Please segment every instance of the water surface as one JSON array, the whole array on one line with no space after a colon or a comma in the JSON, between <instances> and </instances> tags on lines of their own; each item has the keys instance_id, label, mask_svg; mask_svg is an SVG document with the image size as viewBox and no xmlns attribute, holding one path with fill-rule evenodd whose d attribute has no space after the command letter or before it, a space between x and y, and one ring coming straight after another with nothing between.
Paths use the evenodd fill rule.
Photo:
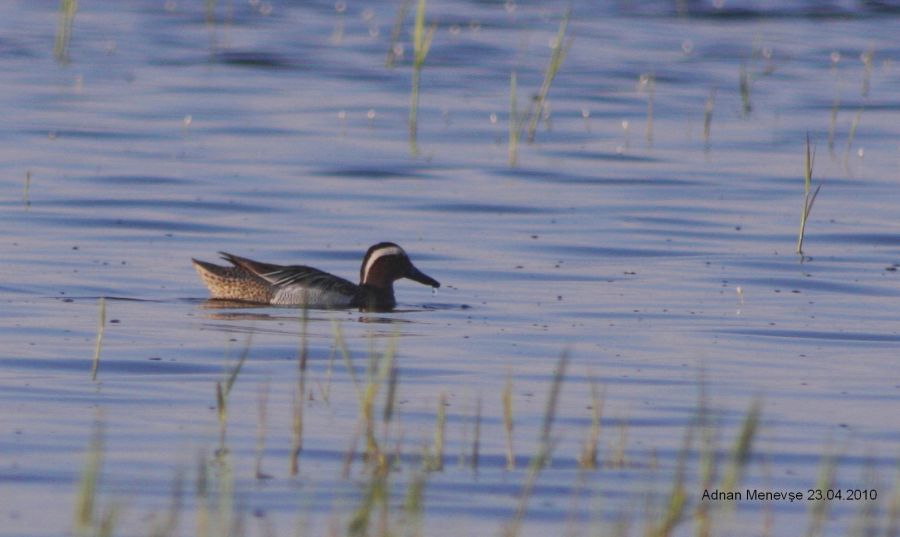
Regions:
<instances>
[{"instance_id":1,"label":"water surface","mask_svg":"<svg viewBox=\"0 0 900 537\"><path fill-rule=\"evenodd\" d=\"M359 417L352 375L333 348L338 325L361 376L370 350L397 345L397 443L404 458L393 491L398 510L424 447L431 445L440 393L447 397L446 465L426 479L426 535L458 535L460 520L474 533L496 534L514 515L560 353L572 356L557 412L554 456L539 478L522 533L542 536L570 524L581 535L629 519L632 532L642 531L646 495L663 500L674 477L686 432L703 402L717 427L716 444L725 456L752 401L762 401L762 420L742 485L763 490L805 490L816 484L823 454L837 454L835 487L879 489L878 510L887 510L900 436L900 378L897 373L900 231L897 221L900 114L896 7L873 2L572 3L571 40L533 144L520 144L517 167L508 166L509 76L515 71L520 114L541 85L565 3L428 2L427 19L437 25L422 75L417 148L412 154L407 128L411 72L411 12L404 21L394 68L385 67L398 2L223 2L209 15L201 2L80 3L65 63L53 59L56 5L19 1L0 6L2 225L0 397L2 401L2 535L51 536L71 531L77 484L95 420L103 421L105 442L100 501L122 502L125 534L145 535L169 507L177 473L191 491L198 453L212 459L219 444L215 388L244 351L248 356L229 396L227 448L247 533L290 532L300 519L316 535L343 526L362 496L367 475L358 461L346 480L340 475ZM308 264L354 280L365 248L384 239L403 244L418 267L444 284L437 294L408 280L397 284L399 312L311 311L307 328L309 389L299 478L287 472L302 314L290 308L210 308L189 258L214 260L219 249L270 262ZM740 503L735 514L716 521L719 532L755 534L771 513L773 535L795 535L808 527L810 502ZM808 133L815 151L814 185L823 184L807 226L804 259L794 253L803 196L803 144ZM591 381L604 393L599 470L583 473L574 461L591 425ZM501 390L512 378L516 470L506 471ZM826 534L844 534L862 507L858 501L831 504ZM263 481L253 477L260 392L268 393ZM471 448L477 400L482 401L479 467L457 462ZM90 380L101 296L107 299L98 380ZM699 505L698 442L689 456L688 502ZM738 89L742 68L748 75L749 99ZM197 499L186 493L184 511L193 514ZM689 518L678 531L693 534Z\"/></svg>"}]
</instances>

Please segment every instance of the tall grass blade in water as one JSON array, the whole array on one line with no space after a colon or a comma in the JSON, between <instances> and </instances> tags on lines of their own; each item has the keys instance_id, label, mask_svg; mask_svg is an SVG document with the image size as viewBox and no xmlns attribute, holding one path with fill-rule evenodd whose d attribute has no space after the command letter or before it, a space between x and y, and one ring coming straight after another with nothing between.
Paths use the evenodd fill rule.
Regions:
<instances>
[{"instance_id":1,"label":"tall grass blade in water","mask_svg":"<svg viewBox=\"0 0 900 537\"><path fill-rule=\"evenodd\" d=\"M399 43L399 39L403 24L410 7L412 0L403 0L397 12L390 36L390 47L387 53L385 61L385 66L390 69L394 67L395 61L402 56L402 47Z\"/></svg>"},{"instance_id":2,"label":"tall grass blade in water","mask_svg":"<svg viewBox=\"0 0 900 537\"><path fill-rule=\"evenodd\" d=\"M900 534L900 467L895 476L893 488L886 514L887 518L885 525L885 535L895 537Z\"/></svg>"},{"instance_id":3,"label":"tall grass blade in water","mask_svg":"<svg viewBox=\"0 0 900 537\"><path fill-rule=\"evenodd\" d=\"M446 393L441 392L438 399L438 404L436 414L434 438L432 447L428 450L424 465L426 470L431 471L443 471L443 465L444 437L446 425Z\"/></svg>"},{"instance_id":4,"label":"tall grass blade in water","mask_svg":"<svg viewBox=\"0 0 900 537\"><path fill-rule=\"evenodd\" d=\"M556 366L546 405L542 423L537 451L530 462L528 471L521 491L517 508L513 518L505 528L503 533L504 537L515 537L519 534L524 518L529 500L534 490L539 474L549 460L556 442L551 438L552 428L558 405L559 394L569 360L569 354L566 350L561 356Z\"/></svg>"},{"instance_id":5,"label":"tall grass blade in water","mask_svg":"<svg viewBox=\"0 0 900 537\"><path fill-rule=\"evenodd\" d=\"M517 165L519 140L521 129L520 121L518 115L517 97L516 93L517 85L517 74L513 70L510 75L510 99L509 122L508 162L510 167L514 167Z\"/></svg>"},{"instance_id":6,"label":"tall grass blade in water","mask_svg":"<svg viewBox=\"0 0 900 537\"><path fill-rule=\"evenodd\" d=\"M425 26L425 18L426 0L418 0L416 9L413 33L413 65L411 98L408 122L410 148L413 155L418 155L417 136L417 120L421 71L429 50L436 26L432 24L426 31Z\"/></svg>"},{"instance_id":7,"label":"tall grass blade in water","mask_svg":"<svg viewBox=\"0 0 900 537\"><path fill-rule=\"evenodd\" d=\"M481 396L479 395L476 401L476 406L474 420L474 435L471 452L471 466L473 471L477 473L479 461L480 438L481 430L481 421L482 405Z\"/></svg>"},{"instance_id":8,"label":"tall grass blade in water","mask_svg":"<svg viewBox=\"0 0 900 537\"><path fill-rule=\"evenodd\" d=\"M807 134L805 150L804 169L804 200L801 214L801 218L797 244L796 253L803 256L803 243L807 221L815 200L821 187L821 183L815 190L811 192L811 182L814 160L814 156L811 151L809 137Z\"/></svg>"},{"instance_id":9,"label":"tall grass blade in water","mask_svg":"<svg viewBox=\"0 0 900 537\"><path fill-rule=\"evenodd\" d=\"M396 369L393 364L396 351L396 336L391 338L383 354L379 356L373 348L370 356L364 384L360 384L355 374L353 364L338 330L339 345L355 388L359 409L358 427L351 446L345 459L345 473L349 472L358 439L358 433L362 432L365 437L364 460L369 463L374 471L384 471L389 461L378 440L375 429L375 403L381 386L386 380L390 382L388 390L392 392L396 390ZM382 419L386 426L394 412L394 393L389 393L385 408L382 415Z\"/></svg>"},{"instance_id":10,"label":"tall grass blade in water","mask_svg":"<svg viewBox=\"0 0 900 537\"><path fill-rule=\"evenodd\" d=\"M209 500L209 480L206 454L201 451L198 455L196 467L195 496L194 501L195 509L195 530L194 535L197 537L208 537L210 525Z\"/></svg>"},{"instance_id":11,"label":"tall grass blade in water","mask_svg":"<svg viewBox=\"0 0 900 537\"><path fill-rule=\"evenodd\" d=\"M848 134L843 163L845 171L849 172L849 159L858 127L861 119L862 114L865 108L865 103L860 106L853 118Z\"/></svg>"},{"instance_id":12,"label":"tall grass blade in water","mask_svg":"<svg viewBox=\"0 0 900 537\"><path fill-rule=\"evenodd\" d=\"M377 470L386 470L389 463L388 457L377 442L375 432L375 401L381 385L387 383L388 393L382 413L382 421L386 426L393 414L393 409L396 387L396 379L397 371L394 365L397 345L397 337L395 334L389 341L383 353L379 356L373 351L370 361L370 366L361 411L365 424L366 441L367 445L366 454L367 460L377 465Z\"/></svg>"},{"instance_id":13,"label":"tall grass blade in water","mask_svg":"<svg viewBox=\"0 0 900 537\"><path fill-rule=\"evenodd\" d=\"M701 372L699 402L697 412L696 421L700 436L699 473L700 481L698 490L709 490L713 488L716 477L716 456L717 450L716 435L711 416L707 395L706 385ZM694 514L694 518L696 526L695 534L699 537L709 537L711 529L711 503L702 501L697 504Z\"/></svg>"},{"instance_id":14,"label":"tall grass blade in water","mask_svg":"<svg viewBox=\"0 0 900 537\"><path fill-rule=\"evenodd\" d=\"M99 314L98 329L96 339L91 371L91 377L92 381L96 381L99 368L99 362L105 326L106 310L104 297L100 297L98 301L99 309Z\"/></svg>"},{"instance_id":15,"label":"tall grass blade in water","mask_svg":"<svg viewBox=\"0 0 900 537\"><path fill-rule=\"evenodd\" d=\"M406 518L407 534L411 537L421 537L422 533L422 516L424 509L424 491L426 483L427 474L424 472L418 472L414 474L409 483L404 504L404 513Z\"/></svg>"},{"instance_id":16,"label":"tall grass blade in water","mask_svg":"<svg viewBox=\"0 0 900 537\"><path fill-rule=\"evenodd\" d=\"M639 88L647 90L647 119L645 137L647 144L651 146L653 139L653 121L654 105L655 83L655 75L652 73L649 74L641 75L639 82Z\"/></svg>"},{"instance_id":17,"label":"tall grass blade in water","mask_svg":"<svg viewBox=\"0 0 900 537\"><path fill-rule=\"evenodd\" d=\"M379 505L386 507L390 496L389 484L388 482L389 472L383 471L372 472L359 506L356 509L348 523L348 534L352 537L374 535L391 535L387 530L386 526L387 522L382 510L381 531L370 532L370 527L373 513Z\"/></svg>"},{"instance_id":18,"label":"tall grass blade in water","mask_svg":"<svg viewBox=\"0 0 900 537\"><path fill-rule=\"evenodd\" d=\"M834 143L838 113L840 108L840 95L837 93L833 101L829 118L828 137L827 143L830 154L834 155Z\"/></svg>"},{"instance_id":19,"label":"tall grass blade in water","mask_svg":"<svg viewBox=\"0 0 900 537\"><path fill-rule=\"evenodd\" d=\"M299 470L299 456L302 449L303 414L306 392L305 383L308 355L307 333L308 325L308 308L303 307L300 321L301 325L300 344L298 359L298 382L294 394L292 409L292 430L290 456L290 476L296 476Z\"/></svg>"},{"instance_id":20,"label":"tall grass blade in water","mask_svg":"<svg viewBox=\"0 0 900 537\"><path fill-rule=\"evenodd\" d=\"M513 432L512 399L512 378L510 373L504 386L501 397L502 399L506 460L506 470L515 470L515 458L513 448L513 441L512 436Z\"/></svg>"},{"instance_id":21,"label":"tall grass blade in water","mask_svg":"<svg viewBox=\"0 0 900 537\"><path fill-rule=\"evenodd\" d=\"M336 45L340 45L342 42L344 34L345 19L346 13L346 4L340 1L335 3L334 8L338 19L336 23L330 39L331 42Z\"/></svg>"},{"instance_id":22,"label":"tall grass blade in water","mask_svg":"<svg viewBox=\"0 0 900 537\"><path fill-rule=\"evenodd\" d=\"M582 447L582 451L578 457L577 461L580 467L584 469L596 469L598 460L598 446L601 429L601 420L603 408L603 397L600 393L596 380L592 378L591 383L591 427Z\"/></svg>"},{"instance_id":23,"label":"tall grass blade in water","mask_svg":"<svg viewBox=\"0 0 900 537\"><path fill-rule=\"evenodd\" d=\"M713 114L716 94L716 90L712 88L706 102L704 108L704 120L703 137L704 149L708 151L710 147L711 125Z\"/></svg>"},{"instance_id":24,"label":"tall grass blade in water","mask_svg":"<svg viewBox=\"0 0 900 537\"><path fill-rule=\"evenodd\" d=\"M95 423L90 444L86 456L75 504L74 533L76 537L86 537L90 536L105 537L113 534L113 527L119 510L114 506L110 507L103 515L98 517L97 494L102 466L103 454L103 426L99 418Z\"/></svg>"},{"instance_id":25,"label":"tall grass blade in water","mask_svg":"<svg viewBox=\"0 0 900 537\"><path fill-rule=\"evenodd\" d=\"M742 105L742 112L744 116L749 115L752 110L750 95L750 75L747 70L746 64L742 62L740 67L739 82L739 89Z\"/></svg>"},{"instance_id":26,"label":"tall grass blade in water","mask_svg":"<svg viewBox=\"0 0 900 537\"><path fill-rule=\"evenodd\" d=\"M760 401L756 400L751 403L738 436L732 449L731 461L730 462L723 480L721 490L728 491L733 491L739 482L750 455L753 440L755 436L759 423L761 409L761 405Z\"/></svg>"},{"instance_id":27,"label":"tall grass blade in water","mask_svg":"<svg viewBox=\"0 0 900 537\"><path fill-rule=\"evenodd\" d=\"M270 387L268 381L260 386L258 391L257 406L258 417L256 446L255 453L255 475L256 479L266 479L271 477L263 472L262 467L262 462L265 451L265 442L267 430L267 416L268 402Z\"/></svg>"},{"instance_id":28,"label":"tall grass blade in water","mask_svg":"<svg viewBox=\"0 0 900 537\"><path fill-rule=\"evenodd\" d=\"M235 484L233 464L229 453L220 451L214 460L213 466L214 490L216 494L214 516L211 520L211 530L209 534L214 536L225 535L242 535L241 526L241 513L235 506Z\"/></svg>"},{"instance_id":29,"label":"tall grass blade in water","mask_svg":"<svg viewBox=\"0 0 900 537\"><path fill-rule=\"evenodd\" d=\"M73 22L77 9L77 0L60 0L59 11L59 18L54 46L54 56L57 62L64 65L69 64L69 46L71 37Z\"/></svg>"},{"instance_id":30,"label":"tall grass blade in water","mask_svg":"<svg viewBox=\"0 0 900 537\"><path fill-rule=\"evenodd\" d=\"M215 16L216 0L205 0L204 4L204 8L205 20L206 24L211 25L215 24Z\"/></svg>"},{"instance_id":31,"label":"tall grass blade in water","mask_svg":"<svg viewBox=\"0 0 900 537\"><path fill-rule=\"evenodd\" d=\"M225 440L227 420L227 407L228 397L235 382L249 353L252 337L252 331L247 335L245 346L237 362L229 373L224 383L221 381L216 382L216 401L217 415L220 427L220 445L218 455L226 453Z\"/></svg>"},{"instance_id":32,"label":"tall grass blade in water","mask_svg":"<svg viewBox=\"0 0 900 537\"><path fill-rule=\"evenodd\" d=\"M870 47L860 55L860 59L864 65L864 72L861 91L862 98L868 98L869 94L871 76L874 53L874 48Z\"/></svg>"},{"instance_id":33,"label":"tall grass blade in water","mask_svg":"<svg viewBox=\"0 0 900 537\"><path fill-rule=\"evenodd\" d=\"M150 537L170 537L175 536L179 525L183 501L183 493L184 483L182 470L177 470L173 480L171 502L168 511L159 519L154 521L149 532Z\"/></svg>"},{"instance_id":34,"label":"tall grass blade in water","mask_svg":"<svg viewBox=\"0 0 900 537\"><path fill-rule=\"evenodd\" d=\"M29 169L26 172L23 190L23 196L22 196L24 208L27 211L31 204L29 197L29 193L32 173Z\"/></svg>"},{"instance_id":35,"label":"tall grass blade in water","mask_svg":"<svg viewBox=\"0 0 900 537\"><path fill-rule=\"evenodd\" d=\"M343 337L341 327L337 320L332 319L332 326L334 335L335 345L341 355L349 375L358 398L361 398L361 390L359 381L356 374L355 368L344 338Z\"/></svg>"},{"instance_id":36,"label":"tall grass blade in water","mask_svg":"<svg viewBox=\"0 0 900 537\"><path fill-rule=\"evenodd\" d=\"M89 447L85 457L85 463L83 468L76 501L75 518L75 535L90 535L94 522L97 490L102 461L103 441L102 426L96 422Z\"/></svg>"},{"instance_id":37,"label":"tall grass blade in water","mask_svg":"<svg viewBox=\"0 0 900 537\"><path fill-rule=\"evenodd\" d=\"M807 537L816 537L820 536L827 518L830 501L825 497L812 501L809 508L810 516L810 522L806 534ZM826 455L821 464L819 473L814 490L829 490L833 489L836 470L836 460L834 456Z\"/></svg>"},{"instance_id":38,"label":"tall grass blade in water","mask_svg":"<svg viewBox=\"0 0 900 537\"><path fill-rule=\"evenodd\" d=\"M569 48L571 47L572 39L565 40L572 8L567 8L562 20L556 37L553 42L551 60L545 72L544 79L538 93L535 97L529 110L527 127L526 131L528 143L533 143L538 121L542 115L545 108L546 99L553 81Z\"/></svg>"},{"instance_id":39,"label":"tall grass blade in water","mask_svg":"<svg viewBox=\"0 0 900 537\"><path fill-rule=\"evenodd\" d=\"M687 497L685 481L686 466L693 442L694 430L693 426L689 426L679 455L672 487L667 500L664 514L649 534L661 537L670 536L676 527L683 519L687 503Z\"/></svg>"}]
</instances>

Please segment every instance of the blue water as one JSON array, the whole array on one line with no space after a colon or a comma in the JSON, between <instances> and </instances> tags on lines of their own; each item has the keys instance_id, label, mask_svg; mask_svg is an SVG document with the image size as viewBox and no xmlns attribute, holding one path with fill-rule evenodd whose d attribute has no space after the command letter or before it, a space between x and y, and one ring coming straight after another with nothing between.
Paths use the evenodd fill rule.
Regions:
<instances>
[{"instance_id":1,"label":"blue water","mask_svg":"<svg viewBox=\"0 0 900 537\"><path fill-rule=\"evenodd\" d=\"M105 453L100 501L124 504L124 534L147 534L169 507L176 473L192 491L197 456L213 457L219 443L214 391L246 347L249 354L229 396L227 447L248 534L265 534L267 523L284 535L302 522L316 535L344 525L360 500L367 475L358 461L342 480L342 462L357 428L358 402L347 366L333 347L338 325L361 376L370 350L398 345L397 440L403 459L393 492L397 510L424 447L431 444L440 393L447 400L446 468L428 476L423 524L427 535L458 535L460 522L477 533L497 534L512 517L539 433L556 360L566 350L572 356L558 409L553 460L540 476L522 534L543 535L567 527L586 535L631 519L628 533L642 532L647 491L661 504L670 487L684 439L704 393L724 461L751 401L762 401L762 421L742 485L767 490L804 490L815 485L823 455L836 454L836 487L879 489L878 510L887 510L900 438L900 385L896 369L900 286L896 189L900 164L900 8L877 2L573 2L565 55L531 145L522 137L515 167L509 165L510 74L517 73L517 111L524 116L541 83L567 3L428 1L426 18L437 26L422 72L416 147L409 140L412 5L399 34L395 66L384 66L399 2L219 2L206 14L203 1L80 2L65 59L54 57L57 4L14 1L0 5L0 141L0 252L4 275L0 283L1 535L49 536L71 531L77 484L95 420L104 423ZM299 478L287 472L300 331L299 311L280 308L219 308L209 304L189 258L214 260L220 250L274 263L311 265L353 280L367 246L386 239L403 245L418 267L444 284L437 293L409 281L397 283L399 312L312 311L308 322L309 380ZM774 535L796 535L808 527L810 502L740 503L714 521L719 534L754 533L771 513ZM599 469L582 473L574 461L590 428L592 379L604 393ZM803 198L803 154L807 133L815 153L813 185L823 184L807 224L803 258L794 253ZM513 385L515 471L506 471L501 392L509 377ZM259 399L268 392L263 469L272 479L254 479ZM844 534L863 505L835 502L824 533ZM691 449L686 495L693 509L701 494L698 439ZM471 449L477 400L482 401L479 471L458 460ZM97 381L90 380L101 296L107 312ZM196 498L186 492L181 534L190 534ZM694 534L689 515L676 532ZM739 89L742 68L748 79L748 98Z\"/></svg>"}]
</instances>

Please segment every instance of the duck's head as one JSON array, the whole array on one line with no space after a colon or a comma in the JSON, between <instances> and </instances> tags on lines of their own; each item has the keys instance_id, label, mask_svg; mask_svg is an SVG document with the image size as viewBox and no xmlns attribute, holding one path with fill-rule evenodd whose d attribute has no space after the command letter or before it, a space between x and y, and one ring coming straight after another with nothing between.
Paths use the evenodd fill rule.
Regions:
<instances>
[{"instance_id":1,"label":"duck's head","mask_svg":"<svg viewBox=\"0 0 900 537\"><path fill-rule=\"evenodd\" d=\"M364 257L360 272L360 284L382 289L390 288L395 280L406 278L436 288L440 288L440 283L419 270L413 265L405 251L395 243L387 242L381 242L370 247Z\"/></svg>"}]
</instances>

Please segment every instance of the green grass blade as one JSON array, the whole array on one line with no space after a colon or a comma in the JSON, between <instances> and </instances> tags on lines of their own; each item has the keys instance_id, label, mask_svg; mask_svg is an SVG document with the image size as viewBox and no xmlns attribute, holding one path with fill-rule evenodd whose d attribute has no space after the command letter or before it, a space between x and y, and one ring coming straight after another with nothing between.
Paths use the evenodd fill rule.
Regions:
<instances>
[{"instance_id":1,"label":"green grass blade","mask_svg":"<svg viewBox=\"0 0 900 537\"><path fill-rule=\"evenodd\" d=\"M100 357L106 321L106 305L104 297L100 297L98 301L99 310L98 315L98 328L95 343L95 347L92 361L91 376L91 381L96 381L99 369Z\"/></svg>"},{"instance_id":2,"label":"green grass blade","mask_svg":"<svg viewBox=\"0 0 900 537\"><path fill-rule=\"evenodd\" d=\"M545 108L545 103L553 81L571 44L571 40L565 41L572 8L567 8L559 27L554 43L553 51L539 91L531 106L526 130L528 143L533 143L538 122Z\"/></svg>"}]
</instances>

